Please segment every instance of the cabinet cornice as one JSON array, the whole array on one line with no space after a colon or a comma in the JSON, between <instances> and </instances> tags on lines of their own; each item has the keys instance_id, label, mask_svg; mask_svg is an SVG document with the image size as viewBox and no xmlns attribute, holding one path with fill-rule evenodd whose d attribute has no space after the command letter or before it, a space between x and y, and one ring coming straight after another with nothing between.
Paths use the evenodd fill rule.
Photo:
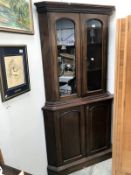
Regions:
<instances>
[{"instance_id":1,"label":"cabinet cornice","mask_svg":"<svg viewBox=\"0 0 131 175\"><path fill-rule=\"evenodd\" d=\"M111 15L114 10L115 10L115 6L100 5L88 4L80 4L72 3L56 2L52 2L44 1L46 2L41 2L35 3L36 8L37 6L37 10L39 13L48 12L59 12L70 13L68 12L73 13L83 13L100 14Z\"/></svg>"}]
</instances>

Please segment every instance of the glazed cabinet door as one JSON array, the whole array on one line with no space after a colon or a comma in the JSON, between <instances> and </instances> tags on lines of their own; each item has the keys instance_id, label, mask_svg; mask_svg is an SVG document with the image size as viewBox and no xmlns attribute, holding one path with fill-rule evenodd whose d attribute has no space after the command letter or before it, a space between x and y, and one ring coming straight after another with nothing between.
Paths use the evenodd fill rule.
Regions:
<instances>
[{"instance_id":1,"label":"glazed cabinet door","mask_svg":"<svg viewBox=\"0 0 131 175\"><path fill-rule=\"evenodd\" d=\"M102 102L99 102L92 104L88 106L86 106L86 140L87 150L87 154L93 154L95 153L103 150L110 147L111 143L110 137L111 133L111 101L106 101Z\"/></svg>"},{"instance_id":2,"label":"glazed cabinet door","mask_svg":"<svg viewBox=\"0 0 131 175\"><path fill-rule=\"evenodd\" d=\"M90 95L92 95L105 92L106 90L106 82L107 56L107 31L108 19L107 15L102 15L96 14L98 15L92 14L81 14L81 18L82 42L82 54L83 74L83 83L82 92L83 96Z\"/></svg>"},{"instance_id":3,"label":"glazed cabinet door","mask_svg":"<svg viewBox=\"0 0 131 175\"><path fill-rule=\"evenodd\" d=\"M80 39L79 18L79 14L71 13L49 13L48 16L50 23L49 22L49 27L50 33L49 31L50 39L50 47L51 47L50 51L52 55L50 59L52 60L51 69L53 72L53 79L49 81L54 81L53 88L53 89L55 93L55 99L58 100L68 98L79 97L81 92L80 73Z\"/></svg>"},{"instance_id":4,"label":"glazed cabinet door","mask_svg":"<svg viewBox=\"0 0 131 175\"><path fill-rule=\"evenodd\" d=\"M67 109L62 110L58 112L57 113L57 120L59 120L59 128L56 129L58 129L59 137L59 141L61 149L60 148L61 154L61 160L62 164L64 163L68 163L78 159L82 158L85 153L84 132L84 123L85 125L84 118L84 110L82 106L78 107L75 107Z\"/></svg>"}]
</instances>

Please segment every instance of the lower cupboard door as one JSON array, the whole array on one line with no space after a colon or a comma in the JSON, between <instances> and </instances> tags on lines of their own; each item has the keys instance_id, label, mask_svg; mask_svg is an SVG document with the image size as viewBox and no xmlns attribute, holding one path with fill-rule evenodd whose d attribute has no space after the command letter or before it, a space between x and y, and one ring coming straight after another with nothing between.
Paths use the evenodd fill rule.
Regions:
<instances>
[{"instance_id":1,"label":"lower cupboard door","mask_svg":"<svg viewBox=\"0 0 131 175\"><path fill-rule=\"evenodd\" d=\"M84 153L85 153L84 132L85 131L84 124L85 126L84 117L84 110L82 106L78 107L70 108L60 111L58 116L59 116L60 135L61 150L62 158L63 163L67 163L78 159L82 157L83 157Z\"/></svg>"},{"instance_id":2,"label":"lower cupboard door","mask_svg":"<svg viewBox=\"0 0 131 175\"><path fill-rule=\"evenodd\" d=\"M87 153L89 154L93 154L95 153L103 150L110 147L111 143L110 137L111 135L111 101L103 101L105 102L100 102L92 104L86 107L86 137Z\"/></svg>"}]
</instances>

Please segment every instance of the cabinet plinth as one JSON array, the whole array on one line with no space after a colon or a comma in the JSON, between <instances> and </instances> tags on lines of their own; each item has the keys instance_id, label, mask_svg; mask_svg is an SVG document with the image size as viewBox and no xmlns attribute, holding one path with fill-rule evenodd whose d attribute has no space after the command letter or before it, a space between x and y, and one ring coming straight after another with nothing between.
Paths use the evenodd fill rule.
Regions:
<instances>
[{"instance_id":1,"label":"cabinet plinth","mask_svg":"<svg viewBox=\"0 0 131 175\"><path fill-rule=\"evenodd\" d=\"M43 108L45 128L47 149L48 165L48 175L65 175L76 170L104 160L111 157L111 112L113 96L107 92L106 86L107 82L107 53L108 31L108 20L114 9L114 6L88 5L51 2L41 2L35 4L37 8L40 28L41 43L44 77L45 82L46 102L45 107Z\"/></svg>"}]
</instances>

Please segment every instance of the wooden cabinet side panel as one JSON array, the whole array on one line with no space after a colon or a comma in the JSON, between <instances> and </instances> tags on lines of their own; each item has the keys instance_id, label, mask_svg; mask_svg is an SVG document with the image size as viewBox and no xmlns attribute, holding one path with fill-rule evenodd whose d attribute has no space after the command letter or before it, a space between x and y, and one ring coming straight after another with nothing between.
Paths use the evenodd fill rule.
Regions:
<instances>
[{"instance_id":1,"label":"wooden cabinet side panel","mask_svg":"<svg viewBox=\"0 0 131 175\"><path fill-rule=\"evenodd\" d=\"M122 148L122 144L121 146L123 135L122 137L123 131L123 111L124 103L123 88L123 84L124 74L123 76L124 70L124 58L125 40L125 19L119 19L117 22L117 33L116 52L116 63L115 82L115 95L114 108L113 127L113 175L120 175L121 173L121 164Z\"/></svg>"},{"instance_id":2,"label":"wooden cabinet side panel","mask_svg":"<svg viewBox=\"0 0 131 175\"><path fill-rule=\"evenodd\" d=\"M41 42L42 59L43 65L44 77L45 85L45 89L46 93L45 93L47 102L48 100L53 101L58 98L57 93L58 95L57 88L55 88L54 79L54 68L53 70L54 63L53 54L51 50L51 45L50 30L48 18L49 18L47 13L41 14L40 12L39 17L40 34Z\"/></svg>"},{"instance_id":3,"label":"wooden cabinet side panel","mask_svg":"<svg viewBox=\"0 0 131 175\"><path fill-rule=\"evenodd\" d=\"M59 162L57 154L56 137L55 121L53 112L51 111L45 110L43 111L44 113L44 120L45 128L46 142L47 152L48 164L50 165L57 166Z\"/></svg>"},{"instance_id":4,"label":"wooden cabinet side panel","mask_svg":"<svg viewBox=\"0 0 131 175\"><path fill-rule=\"evenodd\" d=\"M123 97L124 95L124 110L123 115L124 113L123 128L123 133L122 152L122 172L123 170L125 174L128 173L130 173L131 175L131 16L128 16L126 19L126 27L125 44L125 54L124 56L126 60L125 59L124 68L124 78L125 78L123 82L124 84Z\"/></svg>"},{"instance_id":5,"label":"wooden cabinet side panel","mask_svg":"<svg viewBox=\"0 0 131 175\"><path fill-rule=\"evenodd\" d=\"M118 51L117 49L118 55L117 54L118 62L118 66L116 76L117 80L116 81L116 93L115 97L116 97L115 107L114 136L113 163L113 175L124 175L131 174L131 122L131 105L130 107L131 101L131 51L130 53L131 47L131 16L128 16L125 20L121 20L119 23L119 30L116 32L119 32L118 47ZM123 62L120 61L123 59ZM120 64L123 63L122 65Z\"/></svg>"}]
</instances>

